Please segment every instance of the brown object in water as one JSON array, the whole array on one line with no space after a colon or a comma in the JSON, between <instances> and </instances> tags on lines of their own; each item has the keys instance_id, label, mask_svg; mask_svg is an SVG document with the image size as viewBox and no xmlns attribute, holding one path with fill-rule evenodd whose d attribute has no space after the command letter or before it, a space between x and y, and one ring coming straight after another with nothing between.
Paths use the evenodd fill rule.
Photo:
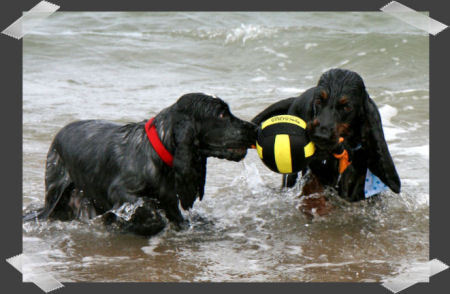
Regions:
<instances>
[{"instance_id":1,"label":"brown object in water","mask_svg":"<svg viewBox=\"0 0 450 294\"><path fill-rule=\"evenodd\" d=\"M333 208L333 207L323 194L318 196L314 195L316 196L305 196L299 208L301 211L309 217L312 218L316 215L323 216L329 214Z\"/></svg>"},{"instance_id":2,"label":"brown object in water","mask_svg":"<svg viewBox=\"0 0 450 294\"><path fill-rule=\"evenodd\" d=\"M299 208L301 211L309 217L312 218L316 215L323 216L329 214L333 207L323 194L324 188L320 182L319 182L318 178L311 174L307 181L303 186L301 196L305 196L302 200L302 202Z\"/></svg>"},{"instance_id":3,"label":"brown object in water","mask_svg":"<svg viewBox=\"0 0 450 294\"><path fill-rule=\"evenodd\" d=\"M301 196L306 196L317 193L321 193L324 191L324 187L322 185L319 181L317 177L312 174L311 174L304 185L303 184Z\"/></svg>"}]
</instances>

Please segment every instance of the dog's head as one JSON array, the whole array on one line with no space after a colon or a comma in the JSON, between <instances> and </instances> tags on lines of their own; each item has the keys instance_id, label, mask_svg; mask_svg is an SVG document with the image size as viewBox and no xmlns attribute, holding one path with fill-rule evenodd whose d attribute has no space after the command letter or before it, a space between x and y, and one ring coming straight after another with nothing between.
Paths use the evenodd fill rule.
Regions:
<instances>
[{"instance_id":1,"label":"dog's head","mask_svg":"<svg viewBox=\"0 0 450 294\"><path fill-rule=\"evenodd\" d=\"M185 94L172 106L160 113L162 119L161 124L166 126L166 137L169 144L175 149L173 165L175 180L175 189L183 209L191 208L196 198L202 199L204 191L207 157L215 157L229 160L238 161L244 158L248 148L255 144L257 133L255 124L243 121L232 115L227 104L219 98L200 93Z\"/></svg>"},{"instance_id":2,"label":"dog's head","mask_svg":"<svg viewBox=\"0 0 450 294\"><path fill-rule=\"evenodd\" d=\"M355 147L360 145L367 154L367 167L394 191L398 193L400 189L400 181L386 143L381 122L381 118L376 105L367 92L362 78L355 72L342 69L331 69L322 75L314 92L309 109L310 118L307 129L309 134L317 149L330 153L339 145L339 138L343 137L348 147Z\"/></svg>"},{"instance_id":3,"label":"dog's head","mask_svg":"<svg viewBox=\"0 0 450 294\"><path fill-rule=\"evenodd\" d=\"M314 91L313 98L311 102L311 119L308 125L308 131L317 148L329 151L333 150L339 142L339 138L350 139L360 134L360 124L363 113L363 105L366 99L366 92L364 83L361 77L357 73L347 70L337 69L333 69L324 73L319 80L318 84Z\"/></svg>"},{"instance_id":4,"label":"dog's head","mask_svg":"<svg viewBox=\"0 0 450 294\"><path fill-rule=\"evenodd\" d=\"M244 121L234 116L231 112L228 105L224 101L217 97L200 93L190 93L182 96L177 102L175 106L176 110L189 116L189 120L185 122L192 124L195 140L195 146L203 156L210 157L210 156L229 160L238 161L245 157L248 148L256 142L256 125L252 123Z\"/></svg>"}]
</instances>

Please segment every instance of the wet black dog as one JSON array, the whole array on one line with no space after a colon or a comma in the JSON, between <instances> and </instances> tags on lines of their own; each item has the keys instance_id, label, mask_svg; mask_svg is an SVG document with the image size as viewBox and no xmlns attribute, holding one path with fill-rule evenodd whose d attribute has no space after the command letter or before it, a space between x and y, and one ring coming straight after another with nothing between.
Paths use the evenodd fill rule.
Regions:
<instances>
[{"instance_id":1,"label":"wet black dog","mask_svg":"<svg viewBox=\"0 0 450 294\"><path fill-rule=\"evenodd\" d=\"M108 215L107 219L108 223L119 223L121 228L143 235L152 235L162 230L167 224L159 212L163 211L167 219L178 226L184 222L179 206L186 210L190 209L196 199L203 197L206 173L207 157L215 157L234 161L238 161L245 157L247 150L256 140L256 125L243 121L232 115L227 104L219 98L199 93L190 93L182 96L176 103L160 112L152 121L159 141L173 157L171 163L164 162L161 155L150 142L146 130L146 121L124 125L98 120L79 121L69 124L59 131L50 147L47 157L45 182L46 192L44 209L25 215L24 220L47 219L71 220L85 214L91 217L95 215ZM130 220L117 217L117 211L123 208L125 203L140 203Z\"/></svg>"},{"instance_id":2,"label":"wet black dog","mask_svg":"<svg viewBox=\"0 0 450 294\"><path fill-rule=\"evenodd\" d=\"M274 115L289 114L299 116L307 122L307 131L316 148L316 152L308 166L301 174L309 174L303 188L302 194L307 195L323 191L324 186L336 187L340 196L349 201L356 201L365 199L364 188L367 168L380 179L395 193L399 193L401 184L385 140L380 117L376 104L368 95L362 78L356 72L340 69L331 69L321 76L316 87L311 88L298 97L289 98L273 104L256 116L252 121L257 124ZM351 164L339 177L339 161L332 155L338 147L340 137L344 138L344 147L349 153ZM284 186L294 186L298 174L291 174L283 178Z\"/></svg>"}]
</instances>

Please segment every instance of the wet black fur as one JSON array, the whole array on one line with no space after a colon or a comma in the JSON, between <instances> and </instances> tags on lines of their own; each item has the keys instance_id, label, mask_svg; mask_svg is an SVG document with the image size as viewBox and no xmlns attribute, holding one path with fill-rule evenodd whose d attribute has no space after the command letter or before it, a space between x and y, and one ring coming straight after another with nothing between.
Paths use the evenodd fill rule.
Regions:
<instances>
[{"instance_id":1,"label":"wet black fur","mask_svg":"<svg viewBox=\"0 0 450 294\"><path fill-rule=\"evenodd\" d=\"M41 219L69 220L83 216L105 215L106 223L119 223L122 228L143 235L152 235L162 230L166 224L159 211L163 211L168 220L179 226L184 221L178 205L185 209L190 209L197 198L203 199L207 158L212 156L229 160L238 161L245 157L247 148L254 144L256 137L255 125L241 120L232 115L227 104L220 99L199 93L192 93L181 96L176 103L160 112L153 120L162 143L174 156L173 167L168 166L162 161L149 142L145 130L145 121L123 125L99 120L90 120L73 122L61 129L55 137L50 147L47 157L45 182L46 192L44 209L25 215L24 220ZM134 203L139 199L145 199L144 203L127 223L110 212L127 202Z\"/></svg>"},{"instance_id":2,"label":"wet black fur","mask_svg":"<svg viewBox=\"0 0 450 294\"><path fill-rule=\"evenodd\" d=\"M338 192L340 196L350 201L364 200L364 186L367 167L386 184L394 193L399 193L401 184L385 140L380 117L376 104L368 95L362 78L355 72L342 69L331 69L323 74L320 78L317 86L309 89L299 96L286 99L273 104L256 116L252 121L257 124L274 115L291 114L303 118L308 124L307 131L316 147L316 151L307 168L301 174L308 172L317 178L322 185L334 186L338 185ZM331 156L338 144L339 136L345 137L344 146L349 151L352 164L345 170L338 184L338 160ZM290 187L294 185L297 178L297 173L283 177L283 185ZM339 133L338 129L341 124L348 124L347 133ZM348 103L344 104L338 102L343 97L347 97Z\"/></svg>"}]
</instances>

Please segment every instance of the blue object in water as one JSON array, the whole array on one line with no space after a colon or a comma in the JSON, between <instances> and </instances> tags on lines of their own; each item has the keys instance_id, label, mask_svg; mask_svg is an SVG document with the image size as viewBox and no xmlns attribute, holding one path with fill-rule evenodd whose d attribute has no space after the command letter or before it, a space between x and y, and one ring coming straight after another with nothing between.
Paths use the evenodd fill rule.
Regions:
<instances>
[{"instance_id":1,"label":"blue object in water","mask_svg":"<svg viewBox=\"0 0 450 294\"><path fill-rule=\"evenodd\" d=\"M368 198L376 194L378 194L388 189L388 187L375 175L368 169L367 169L364 192L365 194L365 198Z\"/></svg>"}]
</instances>

